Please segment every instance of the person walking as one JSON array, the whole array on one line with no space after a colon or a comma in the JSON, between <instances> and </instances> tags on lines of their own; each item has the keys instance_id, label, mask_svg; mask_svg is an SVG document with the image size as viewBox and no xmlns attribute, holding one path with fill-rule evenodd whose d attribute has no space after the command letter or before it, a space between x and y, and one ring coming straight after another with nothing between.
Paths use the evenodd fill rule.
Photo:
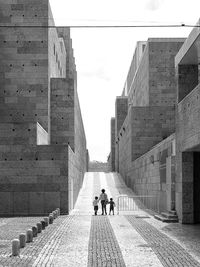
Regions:
<instances>
[{"instance_id":1,"label":"person walking","mask_svg":"<svg viewBox=\"0 0 200 267\"><path fill-rule=\"evenodd\" d=\"M106 205L108 202L108 197L106 193L105 194L105 189L102 189L101 192L102 192L99 197L99 201L101 201L102 210L102 214L103 216L105 211L105 216L106 214L107 216Z\"/></svg>"},{"instance_id":2,"label":"person walking","mask_svg":"<svg viewBox=\"0 0 200 267\"><path fill-rule=\"evenodd\" d=\"M98 203L99 201L97 196L95 196L95 199L93 201L94 211L94 215L97 215L98 207Z\"/></svg>"},{"instance_id":3,"label":"person walking","mask_svg":"<svg viewBox=\"0 0 200 267\"><path fill-rule=\"evenodd\" d=\"M114 216L114 212L115 202L113 200L113 198L110 198L109 204L110 204L109 216L110 214L111 216L111 210L113 213Z\"/></svg>"}]
</instances>

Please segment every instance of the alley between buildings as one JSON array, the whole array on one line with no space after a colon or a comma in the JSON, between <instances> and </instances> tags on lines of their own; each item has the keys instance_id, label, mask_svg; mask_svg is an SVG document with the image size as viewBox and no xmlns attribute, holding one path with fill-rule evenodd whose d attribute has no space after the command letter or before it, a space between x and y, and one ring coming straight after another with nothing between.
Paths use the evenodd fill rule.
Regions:
<instances>
[{"instance_id":1,"label":"alley between buildings","mask_svg":"<svg viewBox=\"0 0 200 267\"><path fill-rule=\"evenodd\" d=\"M17 237L17 234L25 230L28 226L32 225L40 218L36 217L0 218L0 245L1 249L0 260L0 266L68 266L81 267L86 266L90 267L99 266L126 266L130 267L149 266L200 266L200 248L199 225L182 225L177 223L173 224L164 223L156 220L152 214L147 213L145 209L138 209L134 211L120 211L118 215L116 206L115 215L102 216L100 208L97 217L93 215L92 201L96 195L98 197L103 187L110 198L111 196L117 204L118 198L126 195L132 197L133 193L124 183L120 176L115 173L91 172L86 174L75 207L70 214L61 216L50 226L34 239L33 243L27 244L25 248L21 250L20 257L10 257L11 251L11 240Z\"/></svg>"}]
</instances>

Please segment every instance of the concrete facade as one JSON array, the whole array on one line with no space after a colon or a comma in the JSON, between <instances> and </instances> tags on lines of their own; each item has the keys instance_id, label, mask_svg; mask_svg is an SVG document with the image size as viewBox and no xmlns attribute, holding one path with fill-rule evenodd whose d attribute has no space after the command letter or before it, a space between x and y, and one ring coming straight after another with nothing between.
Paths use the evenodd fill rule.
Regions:
<instances>
[{"instance_id":1,"label":"concrete facade","mask_svg":"<svg viewBox=\"0 0 200 267\"><path fill-rule=\"evenodd\" d=\"M119 132L124 121L127 115L128 109L128 98L126 97L118 97L116 98L115 107L115 142L116 146L115 147L115 151L112 152L115 152L114 159L115 157L115 171L119 171L119 149L118 145L119 137Z\"/></svg>"},{"instance_id":2,"label":"concrete facade","mask_svg":"<svg viewBox=\"0 0 200 267\"><path fill-rule=\"evenodd\" d=\"M127 78L125 82L124 88L122 94L122 96L128 96L128 94L131 89L132 84L134 80L135 75L139 66L140 66L140 61L142 57L145 50L146 44L148 42L143 41L139 41L136 46L133 57L128 73Z\"/></svg>"},{"instance_id":3,"label":"concrete facade","mask_svg":"<svg viewBox=\"0 0 200 267\"><path fill-rule=\"evenodd\" d=\"M123 116L124 120L116 134L115 156L118 160L115 159L115 165L116 169L123 177L127 185L133 189L136 194L149 196L149 204L151 208L159 212L173 211L176 209L175 196L175 127L176 101L177 93L176 88L175 57L185 40L182 38L151 38L145 43L145 47L136 70L132 76L132 82L127 82L131 80L130 70L125 84L130 86L126 90L128 93L128 103L127 116ZM120 109L116 107L116 115L115 120L119 116ZM134 59L136 55L134 55L132 64L134 64ZM125 95L123 89L122 96Z\"/></svg>"},{"instance_id":4,"label":"concrete facade","mask_svg":"<svg viewBox=\"0 0 200 267\"><path fill-rule=\"evenodd\" d=\"M111 134L110 139L111 146L110 150L111 149L110 157L109 161L110 159L110 167L111 171L113 171L114 173L115 169L115 141L116 143L115 138L116 138L115 133L115 118L111 118L110 130Z\"/></svg>"},{"instance_id":5,"label":"concrete facade","mask_svg":"<svg viewBox=\"0 0 200 267\"><path fill-rule=\"evenodd\" d=\"M110 167L108 162L91 161L90 161L89 164L89 170L87 171L92 172L110 172Z\"/></svg>"},{"instance_id":6,"label":"concrete facade","mask_svg":"<svg viewBox=\"0 0 200 267\"><path fill-rule=\"evenodd\" d=\"M0 92L1 96L0 119L0 197L1 201L0 208L0 215L30 215L47 214L57 207L61 208L61 213L68 213L75 203L87 166L87 156L85 136L76 87L76 70L69 28L45 27L54 25L53 17L48 0L36 1L23 1L12 1L0 2L0 26L7 26L0 29Z\"/></svg>"},{"instance_id":7,"label":"concrete facade","mask_svg":"<svg viewBox=\"0 0 200 267\"><path fill-rule=\"evenodd\" d=\"M199 164L200 160L199 156L200 148L200 134L199 114L200 110L199 105L200 94L199 73L199 62L200 46L199 48L200 31L198 27L193 29L189 36L180 50L175 59L176 72L177 76L177 103L176 126L176 147L177 151L176 158L176 197L177 209L180 219L183 223L199 223L200 221L199 195L200 183ZM199 25L200 21L196 24Z\"/></svg>"}]
</instances>

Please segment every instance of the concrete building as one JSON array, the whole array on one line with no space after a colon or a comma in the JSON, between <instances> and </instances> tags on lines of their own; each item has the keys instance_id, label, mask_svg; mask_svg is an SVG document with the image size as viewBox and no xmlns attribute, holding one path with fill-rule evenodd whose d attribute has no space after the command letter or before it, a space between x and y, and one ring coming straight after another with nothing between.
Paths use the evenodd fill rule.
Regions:
<instances>
[{"instance_id":1,"label":"concrete building","mask_svg":"<svg viewBox=\"0 0 200 267\"><path fill-rule=\"evenodd\" d=\"M121 174L127 185L131 187L137 195L142 195L151 196L150 207L159 212L172 211L176 210L175 195L175 124L176 88L176 80L174 58L186 39L178 38L151 38L145 43L145 47L135 72L133 71L131 76L129 71L126 83L124 84L129 85L126 90L128 92L126 97L123 89L122 97L116 97L115 128L115 170ZM134 55L132 64L134 65L134 61L135 55ZM112 158L112 150L110 156Z\"/></svg>"},{"instance_id":2,"label":"concrete building","mask_svg":"<svg viewBox=\"0 0 200 267\"><path fill-rule=\"evenodd\" d=\"M61 208L61 213L68 213L75 203L87 166L88 155L86 148L86 141L77 92L76 69L69 28L57 28L56 29L48 0L34 0L30 1L23 0L19 1L0 1L0 97L1 101L0 110L0 215L30 215L47 214L57 207Z\"/></svg>"},{"instance_id":3,"label":"concrete building","mask_svg":"<svg viewBox=\"0 0 200 267\"><path fill-rule=\"evenodd\" d=\"M176 201L176 208L182 222L187 223L200 223L200 200L199 196L200 188L200 169L199 171L200 158L200 107L199 103L200 99L199 67L200 61L200 47L199 43L200 37L200 19L197 23L198 27L194 28L176 56L175 61L177 80L177 102L176 125Z\"/></svg>"}]
</instances>

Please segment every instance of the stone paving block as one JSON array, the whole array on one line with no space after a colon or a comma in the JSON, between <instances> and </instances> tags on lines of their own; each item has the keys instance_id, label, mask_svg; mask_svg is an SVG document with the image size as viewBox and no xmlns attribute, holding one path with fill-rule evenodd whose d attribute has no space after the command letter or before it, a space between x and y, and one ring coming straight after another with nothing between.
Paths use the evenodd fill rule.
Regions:
<instances>
[{"instance_id":1,"label":"stone paving block","mask_svg":"<svg viewBox=\"0 0 200 267\"><path fill-rule=\"evenodd\" d=\"M125 265L122 254L121 252L111 225L107 217L105 216L93 216L92 221L90 233L89 247L88 258L88 267L99 266L121 266L125 267Z\"/></svg>"},{"instance_id":2,"label":"stone paving block","mask_svg":"<svg viewBox=\"0 0 200 267\"><path fill-rule=\"evenodd\" d=\"M145 221L144 220L139 218L135 218L134 216L126 216L127 219L131 224L147 242L151 247L154 251L160 260L163 265L164 266L168 267L173 266L200 266L200 263L193 258L184 248L164 234L159 231L153 226L149 224Z\"/></svg>"}]
</instances>

